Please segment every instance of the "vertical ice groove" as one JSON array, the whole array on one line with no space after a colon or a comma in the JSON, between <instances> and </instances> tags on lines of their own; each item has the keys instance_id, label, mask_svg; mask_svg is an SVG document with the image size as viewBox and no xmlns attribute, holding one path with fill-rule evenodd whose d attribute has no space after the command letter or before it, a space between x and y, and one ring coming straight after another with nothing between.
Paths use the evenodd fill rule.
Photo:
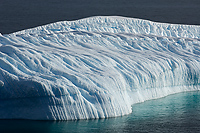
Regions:
<instances>
[{"instance_id":1,"label":"vertical ice groove","mask_svg":"<svg viewBox=\"0 0 200 133\"><path fill-rule=\"evenodd\" d=\"M97 16L74 21L63 21L17 32L7 35L0 35L0 119L20 119L57 120L68 120L85 119L104 118L120 116L131 113L131 106L132 104L162 97L179 92L188 91L200 90L200 26L158 23L145 20L115 16Z\"/></svg>"}]
</instances>

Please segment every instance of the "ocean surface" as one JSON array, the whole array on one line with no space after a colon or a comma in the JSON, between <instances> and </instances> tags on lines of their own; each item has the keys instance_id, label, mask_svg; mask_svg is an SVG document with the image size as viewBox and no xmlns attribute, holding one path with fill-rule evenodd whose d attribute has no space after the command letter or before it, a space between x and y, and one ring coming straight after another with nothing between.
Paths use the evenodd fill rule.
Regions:
<instances>
[{"instance_id":1,"label":"ocean surface","mask_svg":"<svg viewBox=\"0 0 200 133\"><path fill-rule=\"evenodd\" d=\"M90 120L68 121L41 121L19 120L0 120L0 132L12 132L23 133L27 132L32 133L32 132L36 133L88 133L92 132L99 133L112 133L114 132L119 133L123 132L142 133L179 133L177 132L186 133L196 133L200 132L200 122L199 124L200 119L199 114L200 116L200 91L193 92L188 92L171 95L160 99L147 101L143 103L133 105L132 108L133 112L129 115L121 117L112 118L106 119Z\"/></svg>"}]
</instances>

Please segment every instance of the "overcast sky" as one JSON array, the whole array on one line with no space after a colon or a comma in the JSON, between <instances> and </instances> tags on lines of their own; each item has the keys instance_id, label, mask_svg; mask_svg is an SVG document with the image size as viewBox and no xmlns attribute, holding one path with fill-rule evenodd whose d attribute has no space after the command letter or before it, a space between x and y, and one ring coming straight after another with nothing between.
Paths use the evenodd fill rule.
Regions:
<instances>
[{"instance_id":1,"label":"overcast sky","mask_svg":"<svg viewBox=\"0 0 200 133\"><path fill-rule=\"evenodd\" d=\"M0 32L4 34L9 33L16 31L50 23L65 20L74 20L87 17L101 15L114 15L145 19L161 22L175 23L188 24L196 24L200 25L200 0L0 0Z\"/></svg>"}]
</instances>

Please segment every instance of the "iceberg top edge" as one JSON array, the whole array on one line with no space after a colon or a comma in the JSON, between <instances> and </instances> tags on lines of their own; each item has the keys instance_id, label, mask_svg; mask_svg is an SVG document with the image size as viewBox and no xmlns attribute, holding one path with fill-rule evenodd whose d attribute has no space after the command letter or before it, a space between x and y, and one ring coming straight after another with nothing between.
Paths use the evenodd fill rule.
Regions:
<instances>
[{"instance_id":1,"label":"iceberg top edge","mask_svg":"<svg viewBox=\"0 0 200 133\"><path fill-rule=\"evenodd\" d=\"M200 30L200 26L190 25L172 24L156 22L136 18L132 18L116 16L96 16L94 17L84 18L79 20L71 21L62 21L49 24L41 26L16 32L8 35L32 34L42 35L43 34L56 34L65 32L76 31L97 32L119 33L143 34L148 34L161 36L174 37L196 38L199 38Z\"/></svg>"}]
</instances>

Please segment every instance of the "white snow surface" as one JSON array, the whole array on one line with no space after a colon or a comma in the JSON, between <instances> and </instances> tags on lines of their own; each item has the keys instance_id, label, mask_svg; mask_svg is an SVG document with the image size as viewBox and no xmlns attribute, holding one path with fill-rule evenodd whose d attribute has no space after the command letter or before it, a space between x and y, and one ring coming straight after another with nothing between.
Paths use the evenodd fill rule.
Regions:
<instances>
[{"instance_id":1,"label":"white snow surface","mask_svg":"<svg viewBox=\"0 0 200 133\"><path fill-rule=\"evenodd\" d=\"M159 98L172 94L185 91L192 91L200 89L200 26L170 24L153 22L145 20L113 16L99 16L73 21L64 21L50 24L5 35L0 34L0 119L23 119L46 120L67 120L84 119L103 118L120 116L128 114L132 112L132 105L147 100Z\"/></svg>"}]
</instances>

